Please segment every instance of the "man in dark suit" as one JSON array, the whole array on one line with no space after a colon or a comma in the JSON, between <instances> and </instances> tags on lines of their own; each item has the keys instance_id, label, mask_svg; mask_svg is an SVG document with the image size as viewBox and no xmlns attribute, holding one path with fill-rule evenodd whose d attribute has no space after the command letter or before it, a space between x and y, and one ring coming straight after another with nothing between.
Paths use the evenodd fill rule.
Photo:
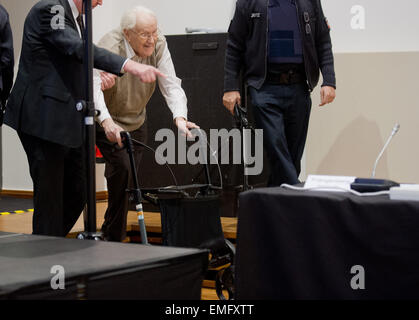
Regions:
<instances>
[{"instance_id":1,"label":"man in dark suit","mask_svg":"<svg viewBox=\"0 0 419 320\"><path fill-rule=\"evenodd\" d=\"M17 131L28 158L30 171L34 186L34 204L33 233L54 236L66 236L80 215L86 202L86 172L84 162L84 134L83 113L76 111L76 102L84 98L85 84L83 62L84 52L83 43L82 0L41 0L31 9L25 21L22 49L17 79L6 108L5 123ZM154 82L157 76L165 76L155 68L137 63L95 46L94 51L94 67L121 76L126 72L135 75L143 82ZM92 0L92 7L102 4L102 0Z\"/></svg>"},{"instance_id":2,"label":"man in dark suit","mask_svg":"<svg viewBox=\"0 0 419 320\"><path fill-rule=\"evenodd\" d=\"M14 66L14 61L13 40L12 33L9 21L9 16L5 8L0 5L0 127L3 123L4 109L5 105L10 93L13 84Z\"/></svg>"}]
</instances>

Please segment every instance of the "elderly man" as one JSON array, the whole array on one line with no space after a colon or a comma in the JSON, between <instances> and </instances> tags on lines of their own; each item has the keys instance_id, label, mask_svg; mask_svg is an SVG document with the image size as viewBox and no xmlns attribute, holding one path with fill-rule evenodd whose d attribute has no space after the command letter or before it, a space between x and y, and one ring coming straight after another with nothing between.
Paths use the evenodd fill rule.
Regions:
<instances>
[{"instance_id":1,"label":"elderly man","mask_svg":"<svg viewBox=\"0 0 419 320\"><path fill-rule=\"evenodd\" d=\"M96 74L95 84L97 107L100 112L97 127L97 144L105 160L105 175L107 179L108 193L108 205L102 230L105 239L112 241L122 241L126 235L126 224L128 204L127 186L132 183L129 161L126 151L115 147L116 142L121 146L120 131L129 131L133 138L142 142L146 142L146 106L155 89L155 84L143 84L135 78L130 76L117 79L113 76L106 73ZM98 45L120 55L148 65L156 67L167 75L167 77L158 79L159 87L173 115L174 121L179 130L188 136L192 136L189 129L198 128L194 123L187 121L187 100L180 81L177 77L165 38L159 32L155 14L147 8L137 7L123 14L120 28L105 35L100 41ZM135 155L137 171L138 173L143 148L135 145Z\"/></svg>"},{"instance_id":2,"label":"elderly man","mask_svg":"<svg viewBox=\"0 0 419 320\"><path fill-rule=\"evenodd\" d=\"M43 0L35 4L28 14L25 21L21 56L17 78L6 108L5 123L16 130L27 155L34 188L34 202L33 233L54 236L64 236L70 231L80 215L86 202L86 176L83 140L84 115L76 110L76 102L83 99L85 94L83 60L84 54L82 10L83 0ZM146 82L154 82L157 76L165 76L153 66L147 66L97 47L94 51L94 67L119 75L130 73L125 76L134 76ZM102 0L92 0L92 6L102 5Z\"/></svg>"}]
</instances>

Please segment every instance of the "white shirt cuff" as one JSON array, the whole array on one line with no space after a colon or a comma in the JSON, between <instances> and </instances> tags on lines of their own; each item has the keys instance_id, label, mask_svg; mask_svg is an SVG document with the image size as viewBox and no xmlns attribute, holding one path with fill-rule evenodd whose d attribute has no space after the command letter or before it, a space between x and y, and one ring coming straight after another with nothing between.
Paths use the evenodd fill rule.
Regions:
<instances>
[{"instance_id":1,"label":"white shirt cuff","mask_svg":"<svg viewBox=\"0 0 419 320\"><path fill-rule=\"evenodd\" d=\"M126 59L121 69L121 74L125 74L126 73L124 69L125 67L125 66L129 60L130 59Z\"/></svg>"},{"instance_id":2,"label":"white shirt cuff","mask_svg":"<svg viewBox=\"0 0 419 320\"><path fill-rule=\"evenodd\" d=\"M100 115L98 117L97 115L97 120L100 125L102 125L102 122L107 119L111 117L107 109L107 108L100 111Z\"/></svg>"}]
</instances>

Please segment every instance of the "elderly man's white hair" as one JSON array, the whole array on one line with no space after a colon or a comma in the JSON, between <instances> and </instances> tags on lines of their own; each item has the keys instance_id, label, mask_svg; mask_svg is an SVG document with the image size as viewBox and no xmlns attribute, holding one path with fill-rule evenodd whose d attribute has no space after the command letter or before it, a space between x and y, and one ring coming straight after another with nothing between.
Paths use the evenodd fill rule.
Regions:
<instances>
[{"instance_id":1,"label":"elderly man's white hair","mask_svg":"<svg viewBox=\"0 0 419 320\"><path fill-rule=\"evenodd\" d=\"M130 30L134 28L136 26L137 22L137 17L146 16L150 16L156 19L157 19L155 13L151 10L145 7L141 6L137 6L125 12L122 17L121 20L120 26L122 30Z\"/></svg>"}]
</instances>

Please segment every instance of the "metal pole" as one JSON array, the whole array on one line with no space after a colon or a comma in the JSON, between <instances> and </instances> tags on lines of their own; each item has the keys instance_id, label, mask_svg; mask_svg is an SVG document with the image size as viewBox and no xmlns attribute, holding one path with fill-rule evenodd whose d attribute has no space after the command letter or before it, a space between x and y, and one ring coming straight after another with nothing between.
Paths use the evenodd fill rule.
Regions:
<instances>
[{"instance_id":1,"label":"metal pole","mask_svg":"<svg viewBox=\"0 0 419 320\"><path fill-rule=\"evenodd\" d=\"M136 206L137 218L139 224L142 243L146 245L148 244L148 241L143 211L141 190L140 190L137 172L135 163L134 154L134 148L131 136L129 132L121 132L121 137L126 147L129 158L131 170L132 175L134 184L134 189L128 190L131 194Z\"/></svg>"},{"instance_id":2,"label":"metal pole","mask_svg":"<svg viewBox=\"0 0 419 320\"><path fill-rule=\"evenodd\" d=\"M83 4L85 16L85 23L86 25L84 33L85 37L85 54L84 58L85 76L85 82L86 90L85 94L86 102L85 116L86 136L86 143L85 147L86 153L87 192L87 204L84 213L84 217L85 233L78 237L84 239L93 239L97 240L101 239L101 235L96 233L96 175L95 160L96 156L95 151L95 142L96 138L95 131L95 111L93 91L93 78L94 56L92 40L92 0L83 0Z\"/></svg>"}]
</instances>

